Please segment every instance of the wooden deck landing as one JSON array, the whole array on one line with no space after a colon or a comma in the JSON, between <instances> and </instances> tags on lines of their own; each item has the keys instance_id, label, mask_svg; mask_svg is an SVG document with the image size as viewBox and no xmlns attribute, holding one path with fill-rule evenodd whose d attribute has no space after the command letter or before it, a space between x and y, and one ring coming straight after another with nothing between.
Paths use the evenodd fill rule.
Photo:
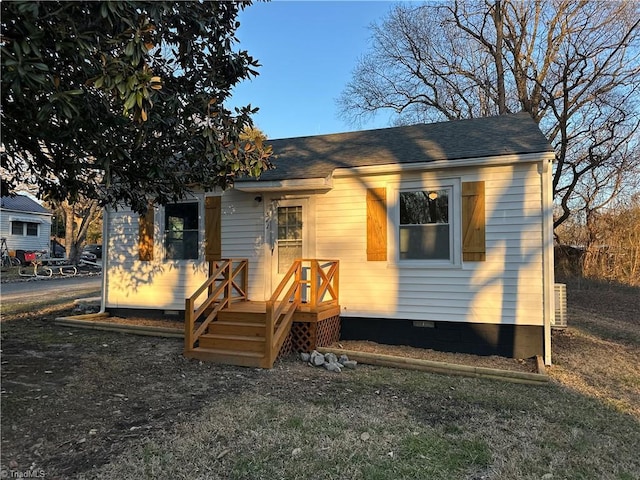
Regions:
<instances>
[{"instance_id":1,"label":"wooden deck landing","mask_svg":"<svg viewBox=\"0 0 640 480\"><path fill-rule=\"evenodd\" d=\"M306 306L304 302L293 315L293 322L318 322L323 320L340 314L340 305L327 305L314 309ZM219 313L223 315L248 313L247 314L266 314L266 302L262 301L243 301L233 303L227 308ZM276 302L274 306L278 307L281 302Z\"/></svg>"}]
</instances>

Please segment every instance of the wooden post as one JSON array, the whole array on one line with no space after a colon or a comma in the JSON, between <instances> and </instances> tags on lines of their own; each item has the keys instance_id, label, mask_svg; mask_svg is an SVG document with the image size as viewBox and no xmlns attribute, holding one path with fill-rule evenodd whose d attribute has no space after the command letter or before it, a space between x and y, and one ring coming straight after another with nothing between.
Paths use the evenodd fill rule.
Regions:
<instances>
[{"instance_id":1,"label":"wooden post","mask_svg":"<svg viewBox=\"0 0 640 480\"><path fill-rule=\"evenodd\" d=\"M214 272L217 267L216 262L212 261L209 261L208 264L209 265L208 269L208 278L210 278L212 274L212 272ZM215 281L209 285L208 292L208 296L211 296L213 289L215 285Z\"/></svg>"},{"instance_id":2,"label":"wooden post","mask_svg":"<svg viewBox=\"0 0 640 480\"><path fill-rule=\"evenodd\" d=\"M223 274L226 283L224 290L224 297L230 302L232 295L232 260L227 260L227 263L224 269Z\"/></svg>"},{"instance_id":3,"label":"wooden post","mask_svg":"<svg viewBox=\"0 0 640 480\"><path fill-rule=\"evenodd\" d=\"M310 281L311 283L310 302L310 306L312 310L317 309L317 305L318 297L317 299L318 289L318 261L312 258L311 263Z\"/></svg>"},{"instance_id":4,"label":"wooden post","mask_svg":"<svg viewBox=\"0 0 640 480\"><path fill-rule=\"evenodd\" d=\"M194 317L193 319L194 311L194 298L187 298L185 302L185 332L184 336L185 344L185 352L193 351L193 329Z\"/></svg>"},{"instance_id":5,"label":"wooden post","mask_svg":"<svg viewBox=\"0 0 640 480\"><path fill-rule=\"evenodd\" d=\"M243 266L242 286L244 294L244 299L248 301L248 260L242 260Z\"/></svg>"},{"instance_id":6,"label":"wooden post","mask_svg":"<svg viewBox=\"0 0 640 480\"><path fill-rule=\"evenodd\" d=\"M298 286L294 293L295 300L299 305L302 301L302 287L306 288L306 284L303 284L302 277L302 261L300 261L296 269L294 281L296 282ZM289 299L286 300L289 301Z\"/></svg>"},{"instance_id":7,"label":"wooden post","mask_svg":"<svg viewBox=\"0 0 640 480\"><path fill-rule=\"evenodd\" d=\"M333 284L335 295L335 304L339 306L339 260L336 260L335 263L336 265L336 269L333 278Z\"/></svg>"},{"instance_id":8,"label":"wooden post","mask_svg":"<svg viewBox=\"0 0 640 480\"><path fill-rule=\"evenodd\" d=\"M274 327L275 323L274 318L274 304L272 300L268 300L266 304L265 327L265 357L271 365L273 362L273 347Z\"/></svg>"}]
</instances>

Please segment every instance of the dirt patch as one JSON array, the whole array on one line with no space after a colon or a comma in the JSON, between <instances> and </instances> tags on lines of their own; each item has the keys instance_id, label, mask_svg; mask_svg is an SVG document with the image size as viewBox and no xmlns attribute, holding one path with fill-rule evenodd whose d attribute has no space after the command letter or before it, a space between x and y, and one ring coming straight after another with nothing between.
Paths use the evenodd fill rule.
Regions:
<instances>
[{"instance_id":1,"label":"dirt patch","mask_svg":"<svg viewBox=\"0 0 640 480\"><path fill-rule=\"evenodd\" d=\"M47 465L47 478L64 478L99 466L126 449L128 443L168 428L209 403L244 390L257 382L269 381L268 389L290 389L290 379L283 383L272 382L268 371L215 365L188 360L182 356L182 341L164 338L142 337L124 334L67 328L53 325L55 317L71 314L71 310L51 310L39 318L30 318L23 314L2 324L2 465L21 472L33 465ZM294 368L305 370L306 366L294 364Z\"/></svg>"}]
</instances>

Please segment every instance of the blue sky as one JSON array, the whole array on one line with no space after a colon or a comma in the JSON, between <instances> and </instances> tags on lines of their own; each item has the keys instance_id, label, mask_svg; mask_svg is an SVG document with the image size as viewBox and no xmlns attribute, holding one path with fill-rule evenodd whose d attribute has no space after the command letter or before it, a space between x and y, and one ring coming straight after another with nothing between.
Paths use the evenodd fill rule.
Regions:
<instances>
[{"instance_id":1,"label":"blue sky","mask_svg":"<svg viewBox=\"0 0 640 480\"><path fill-rule=\"evenodd\" d=\"M259 113L253 117L255 124L271 139L323 134L389 126L388 116L379 115L371 121L356 128L339 119L335 102L349 81L359 58L368 51L370 33L368 26L386 15L394 3L383 1L276 1L268 3L255 3L239 15L241 25L237 33L241 49L245 49L262 63L259 76L236 86L229 106L252 105L260 108Z\"/></svg>"}]
</instances>

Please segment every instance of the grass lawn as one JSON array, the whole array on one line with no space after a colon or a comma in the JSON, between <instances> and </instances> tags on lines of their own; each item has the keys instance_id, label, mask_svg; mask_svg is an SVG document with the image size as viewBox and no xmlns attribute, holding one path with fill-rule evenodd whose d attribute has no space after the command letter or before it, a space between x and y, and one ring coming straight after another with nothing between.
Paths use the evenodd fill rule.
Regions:
<instances>
[{"instance_id":1,"label":"grass lawn","mask_svg":"<svg viewBox=\"0 0 640 480\"><path fill-rule=\"evenodd\" d=\"M2 325L2 470L9 472L41 471L49 478L112 478L293 479L309 478L336 479L640 479L640 351L638 290L608 292L606 309L588 302L597 292L569 289L569 329L554 333L554 366L548 370L554 380L544 387L367 366L339 374L313 369L294 358L280 360L272 370L219 366L183 359L180 341L59 327L49 322L62 311L21 313L6 317Z\"/></svg>"}]
</instances>

